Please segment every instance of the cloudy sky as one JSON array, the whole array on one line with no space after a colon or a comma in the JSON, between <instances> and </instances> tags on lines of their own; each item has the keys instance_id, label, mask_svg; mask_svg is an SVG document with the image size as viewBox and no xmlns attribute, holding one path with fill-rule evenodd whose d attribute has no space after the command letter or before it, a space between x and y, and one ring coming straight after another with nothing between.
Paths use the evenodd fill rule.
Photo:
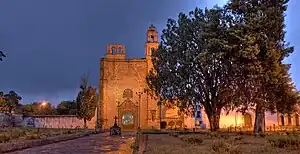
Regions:
<instances>
[{"instance_id":1,"label":"cloudy sky","mask_svg":"<svg viewBox=\"0 0 300 154\"><path fill-rule=\"evenodd\" d=\"M216 4L222 5L227 1L223 0L124 0L0 0L0 50L4 50L8 57L0 65L0 90L7 92L13 89L23 97L22 103L29 103L35 101L46 100L53 104L57 104L62 100L70 100L75 99L77 93L80 80L80 76L84 73L90 72L90 81L93 85L98 86L99 72L99 59L105 55L106 45L110 43L117 43L126 45L127 57L143 57L144 53L145 31L150 24L154 24L160 31L164 28L167 19L177 17L179 12L188 12L196 7L211 7ZM292 63L292 77L298 88L300 88L300 71L296 71L300 66L300 60L296 61L296 57L300 58L298 50L300 46L300 28L298 23L300 18L297 14L300 14L300 1L292 0L290 3L287 15L287 39L291 44L295 46L296 50L286 62Z\"/></svg>"}]
</instances>

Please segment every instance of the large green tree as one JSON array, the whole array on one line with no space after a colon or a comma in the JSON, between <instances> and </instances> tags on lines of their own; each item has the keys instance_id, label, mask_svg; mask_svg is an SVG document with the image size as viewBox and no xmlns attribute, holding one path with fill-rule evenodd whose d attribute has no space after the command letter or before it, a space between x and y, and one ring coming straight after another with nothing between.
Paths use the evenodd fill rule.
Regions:
<instances>
[{"instance_id":1,"label":"large green tree","mask_svg":"<svg viewBox=\"0 0 300 154\"><path fill-rule=\"evenodd\" d=\"M97 95L96 88L94 88L90 85L88 85L88 76L83 76L81 79L80 92L79 92L76 100L77 106L77 117L84 120L84 128L87 128L87 121L89 121L95 116L95 112L97 105Z\"/></svg>"},{"instance_id":2,"label":"large green tree","mask_svg":"<svg viewBox=\"0 0 300 154\"><path fill-rule=\"evenodd\" d=\"M240 44L234 48L239 57L236 62L240 68L237 72L239 76L236 81L237 88L236 95L240 100L235 102L234 106L239 108L244 112L250 109L254 109L256 114L254 132L256 133L264 131L264 123L265 111L288 113L291 114L293 108L299 101L299 96L294 86L288 73L290 66L281 62L293 52L293 48L288 45L285 40L284 21L284 13L287 9L288 0L275 0L271 1L267 0L231 0L225 8L230 11L237 23L233 32L237 39L235 40L237 45Z\"/></svg>"},{"instance_id":3,"label":"large green tree","mask_svg":"<svg viewBox=\"0 0 300 154\"><path fill-rule=\"evenodd\" d=\"M159 102L167 102L178 107L187 113L192 112L196 103L200 103L204 108L210 123L210 129L214 131L219 129L220 112L225 109L232 100L233 84L235 74L233 73L235 68L234 62L234 56L232 56L232 48L229 41L233 36L230 28L234 25L231 14L227 13L225 9L218 7L211 9L202 10L197 8L188 15L180 12L178 21L169 18L167 28L163 30L162 41L152 61L154 66L147 77L147 82L152 92L162 100Z\"/></svg>"},{"instance_id":4,"label":"large green tree","mask_svg":"<svg viewBox=\"0 0 300 154\"><path fill-rule=\"evenodd\" d=\"M56 107L57 113L57 114L62 115L76 115L77 109L77 105L75 101L63 101Z\"/></svg>"}]
</instances>

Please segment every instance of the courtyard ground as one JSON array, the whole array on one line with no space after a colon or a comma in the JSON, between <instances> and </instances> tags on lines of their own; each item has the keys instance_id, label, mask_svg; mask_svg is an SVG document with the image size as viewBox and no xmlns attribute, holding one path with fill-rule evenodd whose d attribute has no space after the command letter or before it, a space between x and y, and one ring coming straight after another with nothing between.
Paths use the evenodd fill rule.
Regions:
<instances>
[{"instance_id":1,"label":"courtyard ground","mask_svg":"<svg viewBox=\"0 0 300 154\"><path fill-rule=\"evenodd\" d=\"M23 127L25 128L14 127L16 128L1 128L0 131L0 144L10 143L13 142L20 141L31 140L47 138L56 136L60 136L64 135L80 133L84 132L84 129L70 129L50 128L39 128L41 129L35 128L29 128Z\"/></svg>"},{"instance_id":2,"label":"courtyard ground","mask_svg":"<svg viewBox=\"0 0 300 154\"><path fill-rule=\"evenodd\" d=\"M106 133L104 134L97 134L73 140L46 145L28 149L20 151L9 153L10 154L94 154L95 153L99 154L103 153L110 154L129 154L131 153L130 144L128 144L134 140L134 133L124 133L124 135L120 136L108 136L110 135Z\"/></svg>"},{"instance_id":3,"label":"courtyard ground","mask_svg":"<svg viewBox=\"0 0 300 154\"><path fill-rule=\"evenodd\" d=\"M300 154L300 137L295 135L273 135L261 136L245 135L233 133L222 134L216 133L208 133L206 134L191 134L187 135L171 134L148 134L148 144L146 150L146 154L181 154L185 153L190 154L208 154L215 153L246 154L250 153L254 154L258 153L263 154L275 154L279 153Z\"/></svg>"}]
</instances>

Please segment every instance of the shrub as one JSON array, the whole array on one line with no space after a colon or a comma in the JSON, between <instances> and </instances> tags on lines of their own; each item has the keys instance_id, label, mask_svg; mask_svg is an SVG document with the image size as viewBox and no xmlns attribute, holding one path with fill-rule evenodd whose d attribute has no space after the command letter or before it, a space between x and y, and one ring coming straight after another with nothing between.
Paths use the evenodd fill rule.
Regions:
<instances>
[{"instance_id":1,"label":"shrub","mask_svg":"<svg viewBox=\"0 0 300 154\"><path fill-rule=\"evenodd\" d=\"M198 137L190 137L188 138L182 138L182 140L190 144L196 145L200 145L203 141L204 140Z\"/></svg>"},{"instance_id":2,"label":"shrub","mask_svg":"<svg viewBox=\"0 0 300 154\"><path fill-rule=\"evenodd\" d=\"M223 140L216 140L212 143L211 148L214 152L220 153L224 153L237 154L241 152L238 150L238 146L236 145L231 144L226 142Z\"/></svg>"},{"instance_id":3,"label":"shrub","mask_svg":"<svg viewBox=\"0 0 300 154\"><path fill-rule=\"evenodd\" d=\"M5 143L10 141L12 139L5 133L1 134L0 135L0 143Z\"/></svg>"},{"instance_id":4,"label":"shrub","mask_svg":"<svg viewBox=\"0 0 300 154\"><path fill-rule=\"evenodd\" d=\"M37 134L29 134L25 136L26 141L27 140L30 140L41 139L41 138L40 134L36 133Z\"/></svg>"},{"instance_id":5,"label":"shrub","mask_svg":"<svg viewBox=\"0 0 300 154\"><path fill-rule=\"evenodd\" d=\"M220 134L220 137L226 140L227 138L228 140L230 136L227 134Z\"/></svg>"},{"instance_id":6,"label":"shrub","mask_svg":"<svg viewBox=\"0 0 300 154\"><path fill-rule=\"evenodd\" d=\"M211 132L207 134L209 135L208 136L211 138L220 138L220 133L218 132Z\"/></svg>"},{"instance_id":7,"label":"shrub","mask_svg":"<svg viewBox=\"0 0 300 154\"><path fill-rule=\"evenodd\" d=\"M300 137L295 135L290 135L292 136L273 136L273 137L268 139L268 141L272 146L281 148L285 148L289 147L292 148L296 148L300 147Z\"/></svg>"}]
</instances>

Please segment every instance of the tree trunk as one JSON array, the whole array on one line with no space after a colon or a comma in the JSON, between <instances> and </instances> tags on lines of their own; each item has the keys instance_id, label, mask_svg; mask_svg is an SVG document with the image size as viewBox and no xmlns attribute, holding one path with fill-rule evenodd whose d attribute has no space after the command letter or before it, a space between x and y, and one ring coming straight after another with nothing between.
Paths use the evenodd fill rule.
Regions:
<instances>
[{"instance_id":1,"label":"tree trunk","mask_svg":"<svg viewBox=\"0 0 300 154\"><path fill-rule=\"evenodd\" d=\"M208 112L206 111L207 116L210 124L210 129L211 131L215 131L219 130L220 127L219 126L220 118L221 110L217 109L214 109L217 111Z\"/></svg>"},{"instance_id":2,"label":"tree trunk","mask_svg":"<svg viewBox=\"0 0 300 154\"><path fill-rule=\"evenodd\" d=\"M257 105L256 109L255 122L254 127L254 131L253 129L254 134L260 133L264 133L265 129L265 113L263 109L260 105Z\"/></svg>"},{"instance_id":3,"label":"tree trunk","mask_svg":"<svg viewBox=\"0 0 300 154\"><path fill-rule=\"evenodd\" d=\"M87 121L85 117L84 120L84 129L87 129Z\"/></svg>"},{"instance_id":4,"label":"tree trunk","mask_svg":"<svg viewBox=\"0 0 300 154\"><path fill-rule=\"evenodd\" d=\"M215 131L219 130L220 126L219 128L220 117L220 113L219 115L211 115L209 119L210 125L210 129L211 131Z\"/></svg>"}]
</instances>

